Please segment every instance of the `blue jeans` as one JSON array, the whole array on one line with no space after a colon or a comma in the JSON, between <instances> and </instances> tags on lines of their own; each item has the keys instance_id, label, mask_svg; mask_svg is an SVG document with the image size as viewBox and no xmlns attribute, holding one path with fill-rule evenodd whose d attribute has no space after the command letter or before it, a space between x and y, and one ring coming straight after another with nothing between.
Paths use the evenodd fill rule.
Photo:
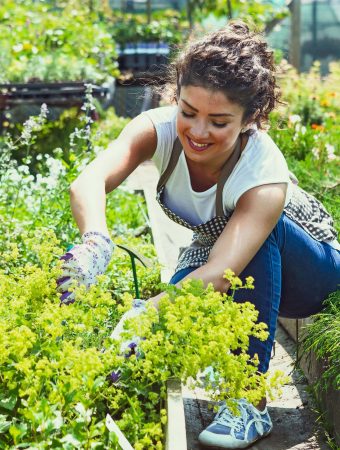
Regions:
<instances>
[{"instance_id":1,"label":"blue jeans","mask_svg":"<svg viewBox=\"0 0 340 450\"><path fill-rule=\"evenodd\" d=\"M240 290L235 292L234 300L238 302L251 301L259 312L259 321L268 324L269 337L265 343L255 338L250 338L249 355L257 353L260 361L259 371L265 373L268 369L275 334L278 315L290 318L302 318L307 317L320 311L327 296L338 289L340 284L340 251L335 249L326 243L317 241L283 213L274 229L255 256L240 275L242 279L248 276L254 276L255 290ZM197 268L189 267L176 272L171 279L169 284L175 284Z\"/></svg>"}]
</instances>

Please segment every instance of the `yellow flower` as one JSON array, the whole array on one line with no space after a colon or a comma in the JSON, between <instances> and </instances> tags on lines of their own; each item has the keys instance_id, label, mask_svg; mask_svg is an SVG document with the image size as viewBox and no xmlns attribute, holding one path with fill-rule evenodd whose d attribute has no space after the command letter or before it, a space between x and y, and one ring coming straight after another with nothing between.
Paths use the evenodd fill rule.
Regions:
<instances>
[{"instance_id":1,"label":"yellow flower","mask_svg":"<svg viewBox=\"0 0 340 450\"><path fill-rule=\"evenodd\" d=\"M28 41L24 42L23 46L23 50L30 50L32 49L32 45L28 42L26 42Z\"/></svg>"}]
</instances>

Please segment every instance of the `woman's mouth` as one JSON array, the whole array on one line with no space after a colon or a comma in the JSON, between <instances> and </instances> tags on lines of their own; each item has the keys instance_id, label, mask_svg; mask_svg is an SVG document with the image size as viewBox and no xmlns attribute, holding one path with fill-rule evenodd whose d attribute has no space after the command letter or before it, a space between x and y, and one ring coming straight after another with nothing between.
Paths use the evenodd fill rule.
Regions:
<instances>
[{"instance_id":1,"label":"woman's mouth","mask_svg":"<svg viewBox=\"0 0 340 450\"><path fill-rule=\"evenodd\" d=\"M192 149L196 151L201 152L207 149L212 144L207 143L201 144L203 143L199 143L195 141L194 141L188 137L187 136L188 142L189 144Z\"/></svg>"}]
</instances>

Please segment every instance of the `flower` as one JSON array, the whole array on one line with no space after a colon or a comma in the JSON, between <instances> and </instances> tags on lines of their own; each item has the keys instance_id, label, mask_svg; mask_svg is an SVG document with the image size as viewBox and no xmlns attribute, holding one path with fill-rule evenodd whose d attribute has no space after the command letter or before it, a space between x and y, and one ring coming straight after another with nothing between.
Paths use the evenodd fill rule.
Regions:
<instances>
[{"instance_id":1,"label":"flower","mask_svg":"<svg viewBox=\"0 0 340 450\"><path fill-rule=\"evenodd\" d=\"M301 118L300 115L296 114L295 114L289 116L289 122L294 125L295 124L299 122L301 122Z\"/></svg>"},{"instance_id":2,"label":"flower","mask_svg":"<svg viewBox=\"0 0 340 450\"><path fill-rule=\"evenodd\" d=\"M110 375L109 376L109 380L114 384L118 382L121 376L121 371L119 370L115 371L112 371Z\"/></svg>"},{"instance_id":3,"label":"flower","mask_svg":"<svg viewBox=\"0 0 340 450\"><path fill-rule=\"evenodd\" d=\"M311 150L312 153L315 159L319 159L319 149L317 147L313 147Z\"/></svg>"},{"instance_id":4,"label":"flower","mask_svg":"<svg viewBox=\"0 0 340 450\"><path fill-rule=\"evenodd\" d=\"M327 143L325 147L326 147L327 157L328 161L332 161L332 160L336 159L335 150L334 146Z\"/></svg>"},{"instance_id":5,"label":"flower","mask_svg":"<svg viewBox=\"0 0 340 450\"><path fill-rule=\"evenodd\" d=\"M311 128L315 130L322 131L326 130L325 129L325 127L319 124L317 124L313 123L312 125L311 123Z\"/></svg>"}]
</instances>

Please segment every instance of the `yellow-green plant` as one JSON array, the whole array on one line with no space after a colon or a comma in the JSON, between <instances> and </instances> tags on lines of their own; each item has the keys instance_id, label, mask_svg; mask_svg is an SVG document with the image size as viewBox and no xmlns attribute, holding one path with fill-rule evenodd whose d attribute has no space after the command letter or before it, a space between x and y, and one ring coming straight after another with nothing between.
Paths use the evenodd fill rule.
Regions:
<instances>
[{"instance_id":1,"label":"yellow-green plant","mask_svg":"<svg viewBox=\"0 0 340 450\"><path fill-rule=\"evenodd\" d=\"M23 240L24 244L35 256L35 261L22 264L21 254L25 249L9 243L2 256L7 263L0 273L0 446L7 448L32 447L41 449L100 448L118 449L116 436L107 427L105 417L109 413L137 450L162 449L164 440L162 425L167 421L164 406L166 379L177 376L184 382L196 377L208 364L213 367L220 390L211 392L217 400L244 397L254 402L278 385L280 375L276 374L272 379L257 373L257 358L250 359L246 352L251 334L263 340L267 335L264 324L257 324L257 313L251 303L237 304L231 297L215 292L210 284L206 289L200 281L186 281L181 289L171 287L168 294L161 301L158 313L151 305L139 323L132 320L128 325L125 335L138 333L145 338L140 345L141 358L134 356L127 358L120 354L120 343L111 339L110 334L120 315L131 303L131 295L122 296L118 304L108 290L110 277L116 277L114 271L98 278L98 283L87 291L82 287L76 289L76 300L74 304L60 306L59 296L56 292L56 280L61 272L58 258L63 251L52 231L38 228L33 236L28 234ZM242 283L229 272L233 288L242 288ZM248 279L245 286L250 288L252 280Z\"/></svg>"}]
</instances>

